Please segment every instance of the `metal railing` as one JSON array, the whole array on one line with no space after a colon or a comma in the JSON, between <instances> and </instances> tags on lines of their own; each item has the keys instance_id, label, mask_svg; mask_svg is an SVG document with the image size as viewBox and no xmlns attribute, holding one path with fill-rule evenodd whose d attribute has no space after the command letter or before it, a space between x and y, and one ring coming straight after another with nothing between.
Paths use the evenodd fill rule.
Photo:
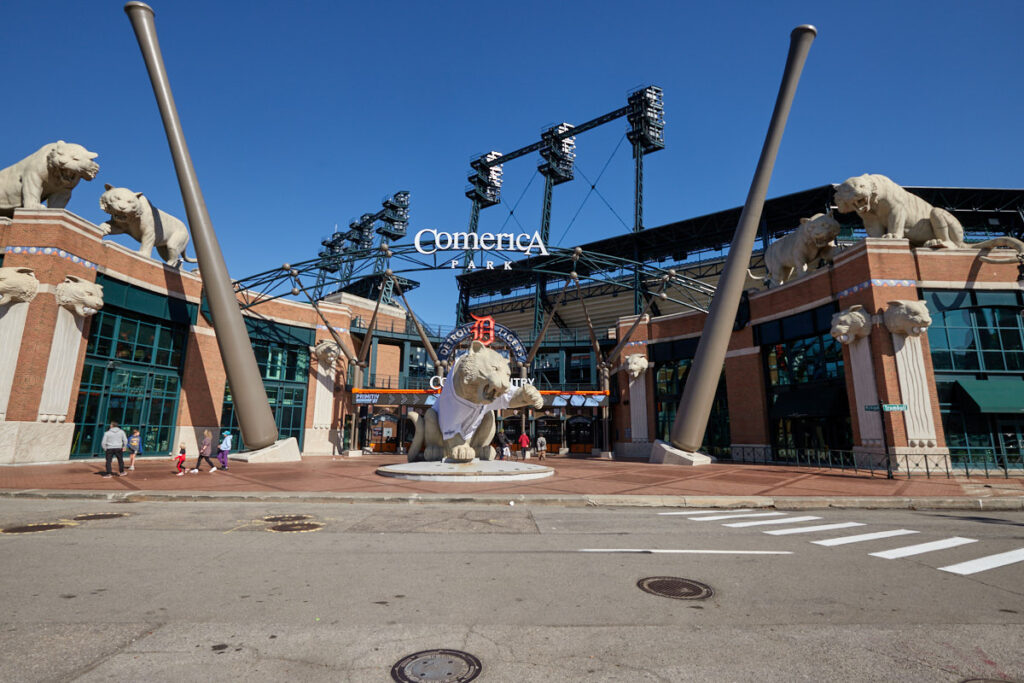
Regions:
<instances>
[{"instance_id":1,"label":"metal railing","mask_svg":"<svg viewBox=\"0 0 1024 683\"><path fill-rule=\"evenodd\" d=\"M933 477L950 477L957 476L989 478L996 477L1024 476L1024 459L1019 453L991 452L982 456L953 453L949 455L902 453L885 455L881 452L826 449L778 449L762 446L736 446L705 449L707 453L721 460L743 463L792 466L868 473L872 476L883 476L892 478Z\"/></svg>"}]
</instances>

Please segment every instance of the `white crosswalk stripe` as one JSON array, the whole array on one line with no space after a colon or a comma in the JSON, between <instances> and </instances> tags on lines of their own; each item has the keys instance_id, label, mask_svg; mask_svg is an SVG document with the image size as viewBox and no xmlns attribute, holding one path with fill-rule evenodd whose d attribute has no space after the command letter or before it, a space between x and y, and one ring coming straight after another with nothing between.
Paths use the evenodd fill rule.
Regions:
<instances>
[{"instance_id":1,"label":"white crosswalk stripe","mask_svg":"<svg viewBox=\"0 0 1024 683\"><path fill-rule=\"evenodd\" d=\"M878 532L814 541L812 543L825 546L834 546L880 539L903 535L920 533L916 531L905 529L899 529L893 530Z\"/></svg>"},{"instance_id":2,"label":"white crosswalk stripe","mask_svg":"<svg viewBox=\"0 0 1024 683\"><path fill-rule=\"evenodd\" d=\"M788 524L822 519L821 517L813 516L800 516L796 517L790 517L778 519L751 521L722 524L723 526L730 527L739 528L764 525Z\"/></svg>"},{"instance_id":3,"label":"white crosswalk stripe","mask_svg":"<svg viewBox=\"0 0 1024 683\"><path fill-rule=\"evenodd\" d=\"M887 559L896 559L935 551L959 546L976 542L976 539L960 537L952 537L941 540L902 547L884 551L872 553L870 555Z\"/></svg>"},{"instance_id":4,"label":"white crosswalk stripe","mask_svg":"<svg viewBox=\"0 0 1024 683\"><path fill-rule=\"evenodd\" d=\"M842 523L836 523L804 527L770 530L764 531L765 534L776 535L786 535L793 534L817 532L861 526L866 524L858 522L844 522Z\"/></svg>"},{"instance_id":5,"label":"white crosswalk stripe","mask_svg":"<svg viewBox=\"0 0 1024 683\"><path fill-rule=\"evenodd\" d=\"M772 517L782 516L786 513L778 512L764 512L760 513L738 514L725 514L706 517L702 517L694 518L693 521L712 521L727 520L739 518Z\"/></svg>"},{"instance_id":6,"label":"white crosswalk stripe","mask_svg":"<svg viewBox=\"0 0 1024 683\"><path fill-rule=\"evenodd\" d=\"M683 511L658 512L658 515L663 516L691 516L715 514L721 514L723 510L687 510ZM737 509L733 510L728 511L734 513L752 512L752 509Z\"/></svg>"},{"instance_id":7,"label":"white crosswalk stripe","mask_svg":"<svg viewBox=\"0 0 1024 683\"><path fill-rule=\"evenodd\" d=\"M791 525L823 518L816 516L792 516L784 512L766 512L743 508L727 510L682 510L656 513L667 516L683 516L689 521L721 521L723 527L740 528L774 525ZM869 553L870 556L886 559L900 559L928 553L941 551L975 543L977 539L956 536ZM942 571L965 576L1012 564L1024 562L1024 547L1015 550L991 555L938 568ZM911 529L891 529L882 531L829 538L811 541L814 545L831 547L921 533ZM866 526L863 522L851 521L763 530L765 534L776 536L810 533L817 533ZM616 552L652 552L645 550L620 550ZM772 551L757 551L768 555ZM657 551L662 552L680 552L676 551Z\"/></svg>"},{"instance_id":8,"label":"white crosswalk stripe","mask_svg":"<svg viewBox=\"0 0 1024 683\"><path fill-rule=\"evenodd\" d=\"M1015 563L1024 561L1024 548L1014 550L948 566L939 568L940 570L961 575L968 575L995 568Z\"/></svg>"}]
</instances>

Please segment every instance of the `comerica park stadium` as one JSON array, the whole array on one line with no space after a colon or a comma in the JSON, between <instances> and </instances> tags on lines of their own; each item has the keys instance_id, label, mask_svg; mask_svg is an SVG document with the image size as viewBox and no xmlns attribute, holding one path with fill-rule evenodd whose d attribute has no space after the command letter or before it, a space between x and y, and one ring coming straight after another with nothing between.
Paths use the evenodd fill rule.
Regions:
<instances>
[{"instance_id":1,"label":"comerica park stadium","mask_svg":"<svg viewBox=\"0 0 1024 683\"><path fill-rule=\"evenodd\" d=\"M411 222L409 192L398 192L333 236L308 235L317 255L253 275L230 273L280 439L295 438L301 457L408 452L414 430L408 415L434 405L447 367L475 338L510 359L514 384L530 384L541 392L544 407L500 411L497 426L510 438L546 436L549 451L573 456L647 460L656 441L668 441L742 207L648 227L643 220L643 157L665 148L661 90L650 86L630 94L625 106L580 125L558 124L526 148L476 157L468 170L469 226L444 231ZM843 178L822 178L823 185L767 200L700 452L720 460L754 462L837 462L860 466L1020 470L1024 437L1024 258L1010 243L977 247L995 238L1024 237L1024 190L895 186L964 228L957 244L915 244L914 235L877 234L856 209L843 212L835 193ZM73 213L92 186L82 183L67 208L17 208L0 214L0 464L94 457L110 421L141 429L144 454L165 455L182 442L193 453L205 429L239 431L235 407L200 274L108 239L103 228ZM557 185L573 180L576 137L597 126L625 123L635 169L633 226L609 238L567 246L550 245L550 215ZM488 232L479 229L479 213L501 203L503 167L521 157L533 158L545 184L539 224ZM428 269L456 279L459 297L450 320L422 320L416 305L432 294L418 279ZM835 221L827 240L813 244L812 221ZM99 304L75 299L74 292L100 298Z\"/></svg>"}]
</instances>

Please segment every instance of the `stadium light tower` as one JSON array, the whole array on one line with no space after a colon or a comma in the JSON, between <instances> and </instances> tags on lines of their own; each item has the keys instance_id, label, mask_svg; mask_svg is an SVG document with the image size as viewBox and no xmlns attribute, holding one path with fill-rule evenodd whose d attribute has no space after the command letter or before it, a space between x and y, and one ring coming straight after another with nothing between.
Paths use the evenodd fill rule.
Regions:
<instances>
[{"instance_id":1,"label":"stadium light tower","mask_svg":"<svg viewBox=\"0 0 1024 683\"><path fill-rule=\"evenodd\" d=\"M634 201L634 219L633 232L640 232L643 228L643 157L647 154L664 149L664 104L662 88L655 86L650 86L630 93L627 102L627 120L630 124L631 128L626 137L633 145L633 154L635 162ZM634 314L638 316L643 309L642 292L638 268L634 268ZM638 254L634 254L634 260L638 259Z\"/></svg>"},{"instance_id":2,"label":"stadium light tower","mask_svg":"<svg viewBox=\"0 0 1024 683\"><path fill-rule=\"evenodd\" d=\"M555 185L570 181L574 178L575 146L575 136L569 135L575 126L563 122L544 131L541 135L541 146L539 152L542 158L537 170L545 177L540 233L542 241L547 244L549 239L553 189ZM547 284L546 277L539 277L535 286L534 299L534 320L533 331L538 334L543 324L544 313L542 297Z\"/></svg>"},{"instance_id":3,"label":"stadium light tower","mask_svg":"<svg viewBox=\"0 0 1024 683\"><path fill-rule=\"evenodd\" d=\"M409 218L410 192L402 190L382 200L382 209L374 214L365 213L357 220L350 221L348 232L336 232L321 240L322 249L317 253L320 260L314 299L320 299L327 294L324 290L332 273L340 273L336 280L340 289L350 284L357 259L370 257L368 253L374 247L374 231L382 236L379 252L375 257L374 276L383 280L383 286L387 288L384 303L391 303L391 281L382 275L387 268L386 250L387 240L397 240L406 235Z\"/></svg>"}]
</instances>

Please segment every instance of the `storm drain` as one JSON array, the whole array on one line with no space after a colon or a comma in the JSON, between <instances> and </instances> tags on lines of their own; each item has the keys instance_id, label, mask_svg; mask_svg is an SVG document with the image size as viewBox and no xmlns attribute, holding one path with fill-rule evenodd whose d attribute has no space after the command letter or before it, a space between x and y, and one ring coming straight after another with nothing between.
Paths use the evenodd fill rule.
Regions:
<instances>
[{"instance_id":1,"label":"storm drain","mask_svg":"<svg viewBox=\"0 0 1024 683\"><path fill-rule=\"evenodd\" d=\"M307 514L287 514L285 515L277 515L267 516L263 518L265 522L272 523L284 523L297 522L310 519L313 517Z\"/></svg>"},{"instance_id":2,"label":"storm drain","mask_svg":"<svg viewBox=\"0 0 1024 683\"><path fill-rule=\"evenodd\" d=\"M662 577L646 577L638 581L637 585L641 590L657 596L683 600L704 600L714 595L714 591L709 585L688 579L675 577Z\"/></svg>"},{"instance_id":3,"label":"storm drain","mask_svg":"<svg viewBox=\"0 0 1024 683\"><path fill-rule=\"evenodd\" d=\"M268 531L279 532L304 532L317 531L325 525L315 522L288 522L286 523L278 524L268 527Z\"/></svg>"},{"instance_id":4,"label":"storm drain","mask_svg":"<svg viewBox=\"0 0 1024 683\"><path fill-rule=\"evenodd\" d=\"M66 522L58 522L56 523L37 523L0 529L0 533L11 534L18 534L33 533L59 529L74 526L74 524Z\"/></svg>"},{"instance_id":5,"label":"storm drain","mask_svg":"<svg viewBox=\"0 0 1024 683\"><path fill-rule=\"evenodd\" d=\"M77 515L72 518L76 521L86 521L101 520L127 517L129 513L111 512L106 512L102 513L85 513Z\"/></svg>"},{"instance_id":6,"label":"storm drain","mask_svg":"<svg viewBox=\"0 0 1024 683\"><path fill-rule=\"evenodd\" d=\"M445 649L435 649L416 653L406 656L392 667L391 675L394 680L400 683L421 683L425 682L462 683L474 680L482 671L481 663L476 657L465 652Z\"/></svg>"}]
</instances>

